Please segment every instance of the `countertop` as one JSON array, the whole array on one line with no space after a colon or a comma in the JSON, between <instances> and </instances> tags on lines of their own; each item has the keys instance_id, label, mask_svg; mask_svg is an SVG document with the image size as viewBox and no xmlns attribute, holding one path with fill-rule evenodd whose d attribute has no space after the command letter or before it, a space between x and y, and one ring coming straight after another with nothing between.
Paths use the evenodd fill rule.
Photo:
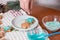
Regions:
<instances>
[{"instance_id":1,"label":"countertop","mask_svg":"<svg viewBox=\"0 0 60 40\"><path fill-rule=\"evenodd\" d=\"M58 10L48 8L36 5L37 4L34 4L31 11L31 15L36 17L39 21L40 24L43 29L45 29L50 33L53 33L45 28L45 27L42 22L42 18L45 16L50 15L60 15L60 11ZM49 36L50 40L60 40L60 35L55 35L51 37L50 38ZM59 29L57 32L60 31Z\"/></svg>"}]
</instances>

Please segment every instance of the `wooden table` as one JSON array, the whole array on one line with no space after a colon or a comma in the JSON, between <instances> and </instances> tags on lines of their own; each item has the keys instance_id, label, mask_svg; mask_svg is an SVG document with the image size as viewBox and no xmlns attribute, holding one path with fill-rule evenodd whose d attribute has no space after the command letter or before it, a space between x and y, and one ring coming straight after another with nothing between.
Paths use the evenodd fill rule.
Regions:
<instances>
[{"instance_id":1,"label":"wooden table","mask_svg":"<svg viewBox=\"0 0 60 40\"><path fill-rule=\"evenodd\" d=\"M60 15L60 11L48 8L42 7L43 6L33 5L33 7L31 11L31 15L36 16L34 17L38 18L40 24L43 29L46 29L49 33L53 33L51 31L47 30L43 24L42 23L42 19L44 16L51 15ZM50 40L60 40L60 35L55 35L51 37L50 36ZM58 31L60 31L59 29Z\"/></svg>"}]
</instances>

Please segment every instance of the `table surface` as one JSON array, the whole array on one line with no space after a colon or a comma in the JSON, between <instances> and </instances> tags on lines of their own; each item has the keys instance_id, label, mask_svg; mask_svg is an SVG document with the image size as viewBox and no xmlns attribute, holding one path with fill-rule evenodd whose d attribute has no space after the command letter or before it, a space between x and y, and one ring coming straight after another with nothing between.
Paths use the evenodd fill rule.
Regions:
<instances>
[{"instance_id":1,"label":"table surface","mask_svg":"<svg viewBox=\"0 0 60 40\"><path fill-rule=\"evenodd\" d=\"M45 27L42 22L42 18L45 16L50 15L60 15L60 11L58 10L56 10L44 7L36 5L37 4L34 4L31 11L31 15L36 17L37 19L38 17L39 22L43 29L45 29L50 33L53 33L45 28ZM60 35L55 35L51 37L50 38L49 36L50 40L60 40ZM58 31L60 31L59 29Z\"/></svg>"}]
</instances>

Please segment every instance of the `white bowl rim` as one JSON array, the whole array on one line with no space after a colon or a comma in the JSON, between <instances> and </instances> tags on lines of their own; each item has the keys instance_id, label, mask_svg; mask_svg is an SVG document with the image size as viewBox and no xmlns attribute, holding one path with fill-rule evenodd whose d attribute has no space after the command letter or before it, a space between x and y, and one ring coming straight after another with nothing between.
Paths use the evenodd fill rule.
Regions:
<instances>
[{"instance_id":1,"label":"white bowl rim","mask_svg":"<svg viewBox=\"0 0 60 40\"><path fill-rule=\"evenodd\" d=\"M49 16L57 16L58 18L58 15L46 15L48 16L44 16L42 19L42 22L45 27L49 30L51 31L55 31L59 30L59 28L55 30L52 30L46 27L46 24L44 23L44 19ZM60 17L60 16L59 15L59 17Z\"/></svg>"},{"instance_id":2,"label":"white bowl rim","mask_svg":"<svg viewBox=\"0 0 60 40\"><path fill-rule=\"evenodd\" d=\"M13 21L18 17L22 17L20 16L18 16L12 20L12 22L13 28L14 28L20 31L28 31L35 28L38 24L38 22L37 18L36 18L32 16L26 15L22 15L24 16L28 16L34 18L36 21L33 27L32 27L28 29L21 29L14 26L16 25L13 25Z\"/></svg>"}]
</instances>

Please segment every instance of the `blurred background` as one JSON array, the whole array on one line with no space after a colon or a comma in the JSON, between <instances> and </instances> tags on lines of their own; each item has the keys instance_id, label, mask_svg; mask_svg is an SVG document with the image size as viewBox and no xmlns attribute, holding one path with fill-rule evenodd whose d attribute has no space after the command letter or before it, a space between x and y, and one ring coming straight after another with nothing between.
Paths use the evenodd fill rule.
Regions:
<instances>
[{"instance_id":1,"label":"blurred background","mask_svg":"<svg viewBox=\"0 0 60 40\"><path fill-rule=\"evenodd\" d=\"M20 5L19 0L0 0L0 11L2 12L7 12L9 10L19 10L20 9ZM1 8L1 6L2 6L2 7ZM2 10L3 11L1 11L1 10Z\"/></svg>"},{"instance_id":2,"label":"blurred background","mask_svg":"<svg viewBox=\"0 0 60 40\"><path fill-rule=\"evenodd\" d=\"M55 9L60 10L60 0L35 0L35 3L39 4L38 5L46 7Z\"/></svg>"},{"instance_id":3,"label":"blurred background","mask_svg":"<svg viewBox=\"0 0 60 40\"><path fill-rule=\"evenodd\" d=\"M34 0L34 3L40 6L51 8L56 10L60 10L60 0ZM6 10L3 11L7 11L11 9L18 10L20 9L20 5L19 0L0 0L0 4L1 4L5 5L2 7Z\"/></svg>"}]
</instances>

